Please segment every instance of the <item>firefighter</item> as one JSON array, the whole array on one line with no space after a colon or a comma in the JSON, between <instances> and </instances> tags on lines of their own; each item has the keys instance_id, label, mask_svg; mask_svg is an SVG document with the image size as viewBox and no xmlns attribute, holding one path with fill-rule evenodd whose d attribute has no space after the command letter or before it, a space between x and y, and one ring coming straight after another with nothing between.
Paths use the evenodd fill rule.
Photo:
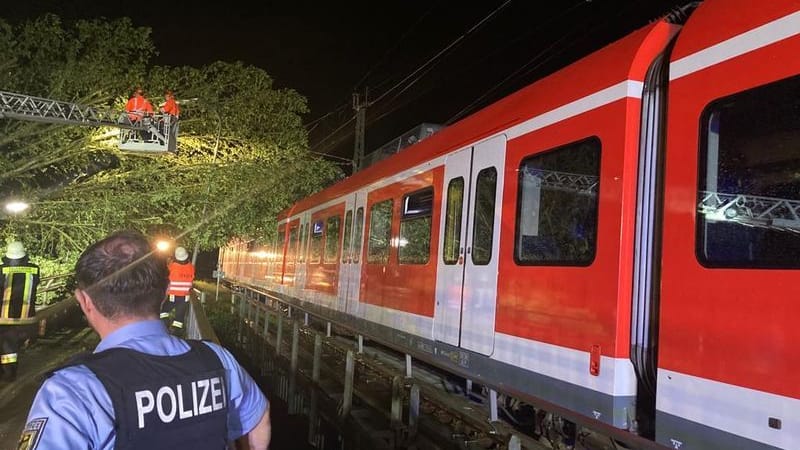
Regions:
<instances>
[{"instance_id":1,"label":"firefighter","mask_svg":"<svg viewBox=\"0 0 800 450\"><path fill-rule=\"evenodd\" d=\"M187 308L187 302L191 291L195 273L195 267L189 260L189 254L185 248L180 246L175 249L174 255L174 259L169 265L169 279L168 298L163 304L160 316L162 320L169 321L170 313L174 308L174 316L170 326L171 330L177 334L183 333L185 324L184 320Z\"/></svg>"},{"instance_id":2,"label":"firefighter","mask_svg":"<svg viewBox=\"0 0 800 450\"><path fill-rule=\"evenodd\" d=\"M23 243L15 241L9 244L1 265L0 288L2 295L0 299L0 319L25 319L35 316L35 305L36 293L40 278L40 270L38 266L29 262ZM13 324L0 325L0 364L3 380L12 381L16 378L18 362L18 354L22 343L29 337L36 325L17 325Z\"/></svg>"},{"instance_id":3,"label":"firefighter","mask_svg":"<svg viewBox=\"0 0 800 450\"><path fill-rule=\"evenodd\" d=\"M128 114L130 121L134 123L141 121L143 118L152 116L153 112L153 108L152 104L144 95L143 89L140 87L135 87L133 96L130 97L126 104L125 109Z\"/></svg>"},{"instance_id":4,"label":"firefighter","mask_svg":"<svg viewBox=\"0 0 800 450\"><path fill-rule=\"evenodd\" d=\"M164 103L160 105L159 110L164 115L159 122L159 130L166 136L168 133L174 140L177 130L177 122L180 116L180 107L176 101L172 90L166 89L164 93ZM169 130L166 126L169 125Z\"/></svg>"},{"instance_id":5,"label":"firefighter","mask_svg":"<svg viewBox=\"0 0 800 450\"><path fill-rule=\"evenodd\" d=\"M164 95L165 101L160 107L160 112L167 114L173 117L173 120L177 120L180 115L180 108L175 99L173 91L169 89L166 89Z\"/></svg>"},{"instance_id":6,"label":"firefighter","mask_svg":"<svg viewBox=\"0 0 800 450\"><path fill-rule=\"evenodd\" d=\"M147 237L137 232L124 231L114 233L90 246L79 258L75 267L76 286L75 297L89 324L102 339L93 352L75 357L64 366L54 369L46 375L34 399L18 444L19 449L133 449L164 450L171 449L220 450L234 448L227 443L236 440L239 448L266 450L270 439L269 403L253 379L228 350L216 344L200 340L184 340L168 334L158 316L169 281L166 261L152 253Z\"/></svg>"},{"instance_id":7,"label":"firefighter","mask_svg":"<svg viewBox=\"0 0 800 450\"><path fill-rule=\"evenodd\" d=\"M145 97L143 89L137 86L134 90L133 96L130 97L125 106L125 110L131 123L138 124L144 121L146 125L153 115L154 110L151 102ZM150 132L145 130L139 130L138 135L141 141L151 140L152 136Z\"/></svg>"}]
</instances>

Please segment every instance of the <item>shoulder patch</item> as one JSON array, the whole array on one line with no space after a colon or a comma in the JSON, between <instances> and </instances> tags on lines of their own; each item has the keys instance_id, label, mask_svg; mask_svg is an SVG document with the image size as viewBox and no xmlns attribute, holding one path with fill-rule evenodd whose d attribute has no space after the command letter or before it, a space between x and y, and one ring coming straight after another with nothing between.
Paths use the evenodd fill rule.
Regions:
<instances>
[{"instance_id":1,"label":"shoulder patch","mask_svg":"<svg viewBox=\"0 0 800 450\"><path fill-rule=\"evenodd\" d=\"M33 450L37 448L38 442L44 429L48 418L36 418L28 422L23 430L18 443L17 450Z\"/></svg>"}]
</instances>

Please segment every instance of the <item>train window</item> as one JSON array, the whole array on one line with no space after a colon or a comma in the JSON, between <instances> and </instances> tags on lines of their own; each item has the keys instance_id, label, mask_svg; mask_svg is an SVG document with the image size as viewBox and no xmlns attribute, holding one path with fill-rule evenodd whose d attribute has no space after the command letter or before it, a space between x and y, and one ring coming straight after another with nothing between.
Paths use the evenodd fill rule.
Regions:
<instances>
[{"instance_id":1,"label":"train window","mask_svg":"<svg viewBox=\"0 0 800 450\"><path fill-rule=\"evenodd\" d=\"M434 191L432 187L428 187L405 196L403 200L403 209L400 221L400 229L398 245L398 260L400 264L426 264L430 258L431 227Z\"/></svg>"},{"instance_id":2,"label":"train window","mask_svg":"<svg viewBox=\"0 0 800 450\"><path fill-rule=\"evenodd\" d=\"M336 263L338 258L339 238L340 226L341 218L338 216L332 216L327 219L326 228L325 249L324 262L328 264Z\"/></svg>"},{"instance_id":3,"label":"train window","mask_svg":"<svg viewBox=\"0 0 800 450\"><path fill-rule=\"evenodd\" d=\"M367 263L374 264L384 264L388 262L390 248L391 228L393 201L390 199L372 205L370 213L370 223L368 248L367 257Z\"/></svg>"},{"instance_id":4,"label":"train window","mask_svg":"<svg viewBox=\"0 0 800 450\"><path fill-rule=\"evenodd\" d=\"M792 77L712 102L701 116L701 142L698 180L696 250L698 260L706 267L777 268L800 268L800 155L800 85L800 77Z\"/></svg>"},{"instance_id":5,"label":"train window","mask_svg":"<svg viewBox=\"0 0 800 450\"><path fill-rule=\"evenodd\" d=\"M493 167L483 169L479 172L476 179L475 198L475 202L473 214L473 225L472 247L471 252L473 265L488 265L491 259L493 242L493 233L495 217L495 202L497 179L497 170Z\"/></svg>"},{"instance_id":6,"label":"train window","mask_svg":"<svg viewBox=\"0 0 800 450\"><path fill-rule=\"evenodd\" d=\"M353 243L353 263L359 263L361 254L362 246L364 215L364 207L359 207L356 212L355 228L354 232Z\"/></svg>"},{"instance_id":7,"label":"train window","mask_svg":"<svg viewBox=\"0 0 800 450\"><path fill-rule=\"evenodd\" d=\"M351 248L351 239L352 225L353 215L352 210L347 210L345 218L345 226L343 239L342 252L342 263L348 263L352 261Z\"/></svg>"},{"instance_id":8,"label":"train window","mask_svg":"<svg viewBox=\"0 0 800 450\"><path fill-rule=\"evenodd\" d=\"M302 244L301 254L303 255L303 259L306 260L308 259L309 244L310 238L310 223L306 223L304 233L304 240Z\"/></svg>"},{"instance_id":9,"label":"train window","mask_svg":"<svg viewBox=\"0 0 800 450\"><path fill-rule=\"evenodd\" d=\"M305 251L306 235L308 227L306 223L306 225L300 225L298 256L297 261L301 263L305 261Z\"/></svg>"},{"instance_id":10,"label":"train window","mask_svg":"<svg viewBox=\"0 0 800 450\"><path fill-rule=\"evenodd\" d=\"M298 241L298 228L299 227L295 226L290 228L289 243L286 252L286 263L294 263L296 258L297 245Z\"/></svg>"},{"instance_id":11,"label":"train window","mask_svg":"<svg viewBox=\"0 0 800 450\"><path fill-rule=\"evenodd\" d=\"M518 208L516 222L515 261L522 265L560 265L589 266L595 258L598 211L598 197L601 143L596 136L525 158L521 163L519 170Z\"/></svg>"},{"instance_id":12,"label":"train window","mask_svg":"<svg viewBox=\"0 0 800 450\"><path fill-rule=\"evenodd\" d=\"M324 222L320 220L313 223L313 227L311 231L309 256L308 257L308 262L312 264L318 264L321 262L323 233L324 229Z\"/></svg>"},{"instance_id":13,"label":"train window","mask_svg":"<svg viewBox=\"0 0 800 450\"><path fill-rule=\"evenodd\" d=\"M444 235L443 256L443 260L445 264L452 265L457 263L461 252L461 236L464 188L464 177L459 177L451 180L448 185Z\"/></svg>"}]
</instances>

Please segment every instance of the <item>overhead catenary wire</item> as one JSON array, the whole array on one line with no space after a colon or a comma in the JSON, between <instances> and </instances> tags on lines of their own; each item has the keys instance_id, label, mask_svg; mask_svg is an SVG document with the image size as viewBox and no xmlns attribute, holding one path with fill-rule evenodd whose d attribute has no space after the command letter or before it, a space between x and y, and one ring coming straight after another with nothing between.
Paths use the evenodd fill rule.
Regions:
<instances>
[{"instance_id":1,"label":"overhead catenary wire","mask_svg":"<svg viewBox=\"0 0 800 450\"><path fill-rule=\"evenodd\" d=\"M592 36L593 33L604 26L608 25L608 21L605 21L596 23L588 30L582 32L580 38L570 41L565 45L560 44L582 29L574 29L557 40L535 55L525 63L498 83L495 84L481 95L448 119L444 124L448 126L452 124L474 110L484 99L514 78L518 78L526 76L570 48ZM562 16L570 12L578 6L586 3L579 3L563 13ZM626 13L624 8L617 11L616 18ZM547 55L553 48L557 48L560 50ZM530 66L538 61L533 67ZM628 4L628 9L632 6Z\"/></svg>"},{"instance_id":2,"label":"overhead catenary wire","mask_svg":"<svg viewBox=\"0 0 800 450\"><path fill-rule=\"evenodd\" d=\"M400 45L411 33L433 10L440 2L438 0L414 22L395 43L395 44L386 51L384 53L377 62L370 67L354 86L351 90L356 91L364 83L377 67L385 61ZM346 109L352 105L351 99L339 105L332 110L321 116L312 120L304 125L307 129L315 127L318 123L327 118ZM379 87L389 82L389 78L376 85Z\"/></svg>"},{"instance_id":3,"label":"overhead catenary wire","mask_svg":"<svg viewBox=\"0 0 800 450\"><path fill-rule=\"evenodd\" d=\"M540 52L468 105L462 109L444 123L448 125L472 111L480 102L515 78L525 76L591 36L594 31L608 23L604 21L597 23L579 38L564 45L559 45L571 37L574 37L578 29L574 28L545 49ZM389 94L403 86L401 90L393 95L389 101L384 103L391 105L432 69L435 62L466 37L508 5L510 0L505 2L482 19L450 44L374 100L367 105L371 106L385 98ZM314 147L324 143L334 147L353 134L353 130L348 130L347 135L338 138L331 142L325 142L355 120L355 116L351 116L347 121L327 136ZM410 102L405 101L400 105L394 106L375 117L367 118L367 125L371 125L401 108ZM553 20L557 20L571 13L588 2L583 1L574 3L565 10L561 11ZM529 30L513 39L512 44L531 34L533 30ZM617 13L618 17L631 7L628 4L628 8L622 8ZM412 82L402 85L413 77ZM555 52L551 52L555 48L559 49ZM581 31L586 27L579 27Z\"/></svg>"},{"instance_id":4,"label":"overhead catenary wire","mask_svg":"<svg viewBox=\"0 0 800 450\"><path fill-rule=\"evenodd\" d=\"M411 78L416 77L410 84L404 87L400 93L404 92L412 86L437 63L441 57L461 43L469 36L494 17L513 0L506 0L453 41L405 77L390 88L385 91L374 100L368 102L366 106L371 106L379 102L388 95L400 87ZM318 148L334 135L339 132L342 128L355 120L355 114L333 131L317 142L312 148ZM347 105L343 104L337 110L342 109ZM332 115L335 111L330 112L325 117ZM374 119L369 122L374 123L376 119ZM337 143L345 138L335 141ZM383 114L379 117L383 117L387 114ZM423 71L422 75L416 76ZM314 124L316 120L309 123ZM396 95L393 100L398 97ZM348 133L348 137L352 133Z\"/></svg>"},{"instance_id":5,"label":"overhead catenary wire","mask_svg":"<svg viewBox=\"0 0 800 450\"><path fill-rule=\"evenodd\" d=\"M410 34L433 10L440 2L436 1L433 5L424 12L403 34L392 47L390 47L376 63L372 65L355 85L352 90L354 91L358 90L378 66L384 62L400 45ZM389 82L388 78L375 86L378 87Z\"/></svg>"},{"instance_id":6,"label":"overhead catenary wire","mask_svg":"<svg viewBox=\"0 0 800 450\"><path fill-rule=\"evenodd\" d=\"M444 48L438 52L424 63L390 88L385 91L374 100L369 102L369 106L379 102L389 94L403 85L407 81L432 64L437 63L442 56L459 44L470 35L495 16L513 0L507 0L499 6ZM417 79L411 84L416 83Z\"/></svg>"}]
</instances>

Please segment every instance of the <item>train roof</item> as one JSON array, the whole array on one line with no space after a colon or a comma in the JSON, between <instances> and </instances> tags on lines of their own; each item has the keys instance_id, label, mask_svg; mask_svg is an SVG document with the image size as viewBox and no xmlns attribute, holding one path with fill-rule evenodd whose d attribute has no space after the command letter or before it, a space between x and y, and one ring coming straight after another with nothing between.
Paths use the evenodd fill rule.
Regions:
<instances>
[{"instance_id":1,"label":"train roof","mask_svg":"<svg viewBox=\"0 0 800 450\"><path fill-rule=\"evenodd\" d=\"M441 130L429 137L312 195L300 200L279 215L281 220L348 193L365 187L389 175L414 167L439 156L480 141L522 122L628 80L642 81L652 60L663 48L665 42L676 33L679 27L663 19L657 20L500 100Z\"/></svg>"}]
</instances>

